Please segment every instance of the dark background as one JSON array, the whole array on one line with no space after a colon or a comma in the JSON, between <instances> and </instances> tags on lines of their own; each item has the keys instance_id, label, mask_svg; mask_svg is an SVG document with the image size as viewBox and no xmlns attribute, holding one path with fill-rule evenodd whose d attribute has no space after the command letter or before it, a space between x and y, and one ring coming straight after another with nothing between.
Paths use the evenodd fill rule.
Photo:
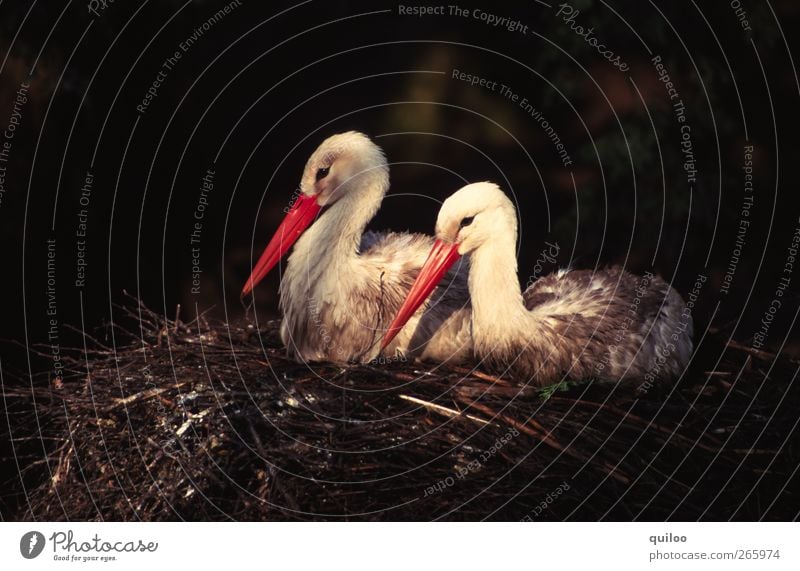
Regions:
<instances>
[{"instance_id":1,"label":"dark background","mask_svg":"<svg viewBox=\"0 0 800 571\"><path fill-rule=\"evenodd\" d=\"M19 85L29 77L30 86L10 155L0 213L3 276L0 351L5 382L53 366L30 348L47 351L47 239L56 238L56 300L60 347L82 346L81 329L108 340L109 324L120 319L112 304L132 302L125 291L162 313L192 318L199 309L233 320L245 314L237 296L250 268L251 247L257 257L290 201L308 155L327 135L355 128L375 138L390 157L392 188L371 228L432 232L438 203L467 182L493 179L513 195L520 211L520 282L525 285L546 240L561 245L558 266L595 267L618 262L634 272L659 271L685 295L700 274L708 276L694 311L698 340L710 326L749 344L773 298L800 215L794 171L800 159L796 134L799 87L789 51L799 19L794 1L742 2L753 33L743 30L729 2L572 2L581 12L574 22L587 27L631 66L623 73L600 57L549 8L537 2L459 3L528 24L528 34L495 28L473 18L398 16L398 3L333 1L298 4L246 1L206 31L170 71L144 115L136 111L165 59L227 2L117 1L93 17L83 4L4 2L0 8L0 129L7 127ZM565 169L541 125L501 95L450 78L454 68L508 85L543 113L567 148L574 165ZM699 175L690 188L683 173L679 126L647 52L661 55L685 105ZM754 145L754 202L751 219L729 294L719 291L736 242L743 192L743 146ZM202 293L191 295L190 233L204 173L212 167L216 174L201 236ZM765 348L796 352L797 268L769 331ZM80 188L89 169L94 175L88 218L86 286L75 288ZM258 311L277 316L277 271L258 290Z\"/></svg>"}]
</instances>

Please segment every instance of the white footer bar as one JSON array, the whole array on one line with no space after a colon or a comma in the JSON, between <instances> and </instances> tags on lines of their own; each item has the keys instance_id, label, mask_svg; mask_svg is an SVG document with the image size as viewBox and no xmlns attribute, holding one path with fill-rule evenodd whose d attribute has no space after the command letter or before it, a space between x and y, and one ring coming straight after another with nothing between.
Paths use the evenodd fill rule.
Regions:
<instances>
[{"instance_id":1,"label":"white footer bar","mask_svg":"<svg viewBox=\"0 0 800 571\"><path fill-rule=\"evenodd\" d=\"M799 569L800 524L786 523L667 524L657 523L340 523L68 523L0 523L0 569L102 569L115 570L177 569L184 571L199 569L234 570L230 565L259 565L258 569L314 569L356 571L427 569L448 569L488 571L588 565L593 568L621 570L670 569L770 570Z\"/></svg>"}]
</instances>

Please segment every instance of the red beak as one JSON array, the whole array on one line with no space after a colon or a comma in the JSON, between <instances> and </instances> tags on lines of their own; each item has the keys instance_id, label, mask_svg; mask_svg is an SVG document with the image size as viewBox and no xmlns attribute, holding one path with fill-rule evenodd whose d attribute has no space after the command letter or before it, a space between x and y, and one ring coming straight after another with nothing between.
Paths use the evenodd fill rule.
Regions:
<instances>
[{"instance_id":1,"label":"red beak","mask_svg":"<svg viewBox=\"0 0 800 571\"><path fill-rule=\"evenodd\" d=\"M315 198L301 193L283 220L259 259L245 285L240 296L244 297L250 293L254 288L271 270L292 246L303 232L315 219L321 208L317 203Z\"/></svg>"},{"instance_id":2,"label":"red beak","mask_svg":"<svg viewBox=\"0 0 800 571\"><path fill-rule=\"evenodd\" d=\"M427 298L431 292L444 276L452 265L461 257L458 251L458 244L450 244L437 239L434 244L426 261L384 337L381 346L381 351L383 351Z\"/></svg>"}]
</instances>

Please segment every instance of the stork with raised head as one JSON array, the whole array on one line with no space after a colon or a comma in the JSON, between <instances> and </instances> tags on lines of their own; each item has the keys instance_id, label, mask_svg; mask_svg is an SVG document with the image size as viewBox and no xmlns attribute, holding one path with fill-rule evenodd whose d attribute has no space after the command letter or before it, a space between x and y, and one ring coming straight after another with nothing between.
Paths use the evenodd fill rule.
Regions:
<instances>
[{"instance_id":1,"label":"stork with raised head","mask_svg":"<svg viewBox=\"0 0 800 571\"><path fill-rule=\"evenodd\" d=\"M422 234L365 232L366 226L376 213L389 187L389 168L382 150L365 135L357 132L347 132L327 138L308 159L300 184L300 193L255 266L242 291L242 296L248 295L293 245L280 286L280 308L283 314L281 337L291 357L301 361L368 362L380 356L380 341L390 320L402 303L424 262L434 238ZM447 271L427 306L408 318L408 326L402 329L391 344L384 345L384 354L393 358L417 358L456 362L471 356L470 313L466 268L457 266Z\"/></svg>"},{"instance_id":2,"label":"stork with raised head","mask_svg":"<svg viewBox=\"0 0 800 571\"><path fill-rule=\"evenodd\" d=\"M596 378L610 380L676 377L686 367L692 348L692 325L690 316L682 317L684 303L680 295L659 276L637 277L618 268L595 271L562 270L537 280L523 293L518 282L515 249L517 237L516 211L510 200L495 184L485 182L467 185L449 197L442 205L436 224L436 241L424 266L383 340L384 345L390 344L393 336L421 306L442 275L463 256L469 256L469 289L472 307L472 335L476 357L504 370L509 369L525 376L538 384L547 384L562 378Z\"/></svg>"}]
</instances>

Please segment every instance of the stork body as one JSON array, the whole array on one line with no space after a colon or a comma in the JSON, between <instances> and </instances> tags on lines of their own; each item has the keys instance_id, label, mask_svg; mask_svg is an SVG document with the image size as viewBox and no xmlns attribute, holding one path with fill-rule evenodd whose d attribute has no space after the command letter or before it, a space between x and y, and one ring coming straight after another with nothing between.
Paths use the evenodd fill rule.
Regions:
<instances>
[{"instance_id":1,"label":"stork body","mask_svg":"<svg viewBox=\"0 0 800 571\"><path fill-rule=\"evenodd\" d=\"M639 278L616 267L595 271L561 271L537 280L524 293L519 286L515 253L517 234L516 214L512 203L495 184L479 183L464 187L445 201L438 216L434 248L383 343L387 342L433 285L431 275L439 274L462 255L469 255L469 289L472 307L472 334L476 357L502 370L510 369L540 384L547 384L562 378L597 378L613 380L675 377L686 367L692 348L692 323L690 317L683 317L684 302L678 293L659 277L651 274Z\"/></svg>"},{"instance_id":2,"label":"stork body","mask_svg":"<svg viewBox=\"0 0 800 571\"><path fill-rule=\"evenodd\" d=\"M262 255L243 291L247 295L294 243L280 287L280 307L283 314L281 336L290 356L300 361L369 362L381 354L380 340L389 322L402 303L433 243L433 237L418 234L396 233L365 233L365 228L377 211L389 186L388 166L380 148L361 133L350 132L329 137L312 155L306 166L300 187L300 196ZM401 359L428 359L457 362L471 355L470 314L466 263L449 271L427 305L409 320L409 324L383 352L384 356Z\"/></svg>"}]
</instances>

